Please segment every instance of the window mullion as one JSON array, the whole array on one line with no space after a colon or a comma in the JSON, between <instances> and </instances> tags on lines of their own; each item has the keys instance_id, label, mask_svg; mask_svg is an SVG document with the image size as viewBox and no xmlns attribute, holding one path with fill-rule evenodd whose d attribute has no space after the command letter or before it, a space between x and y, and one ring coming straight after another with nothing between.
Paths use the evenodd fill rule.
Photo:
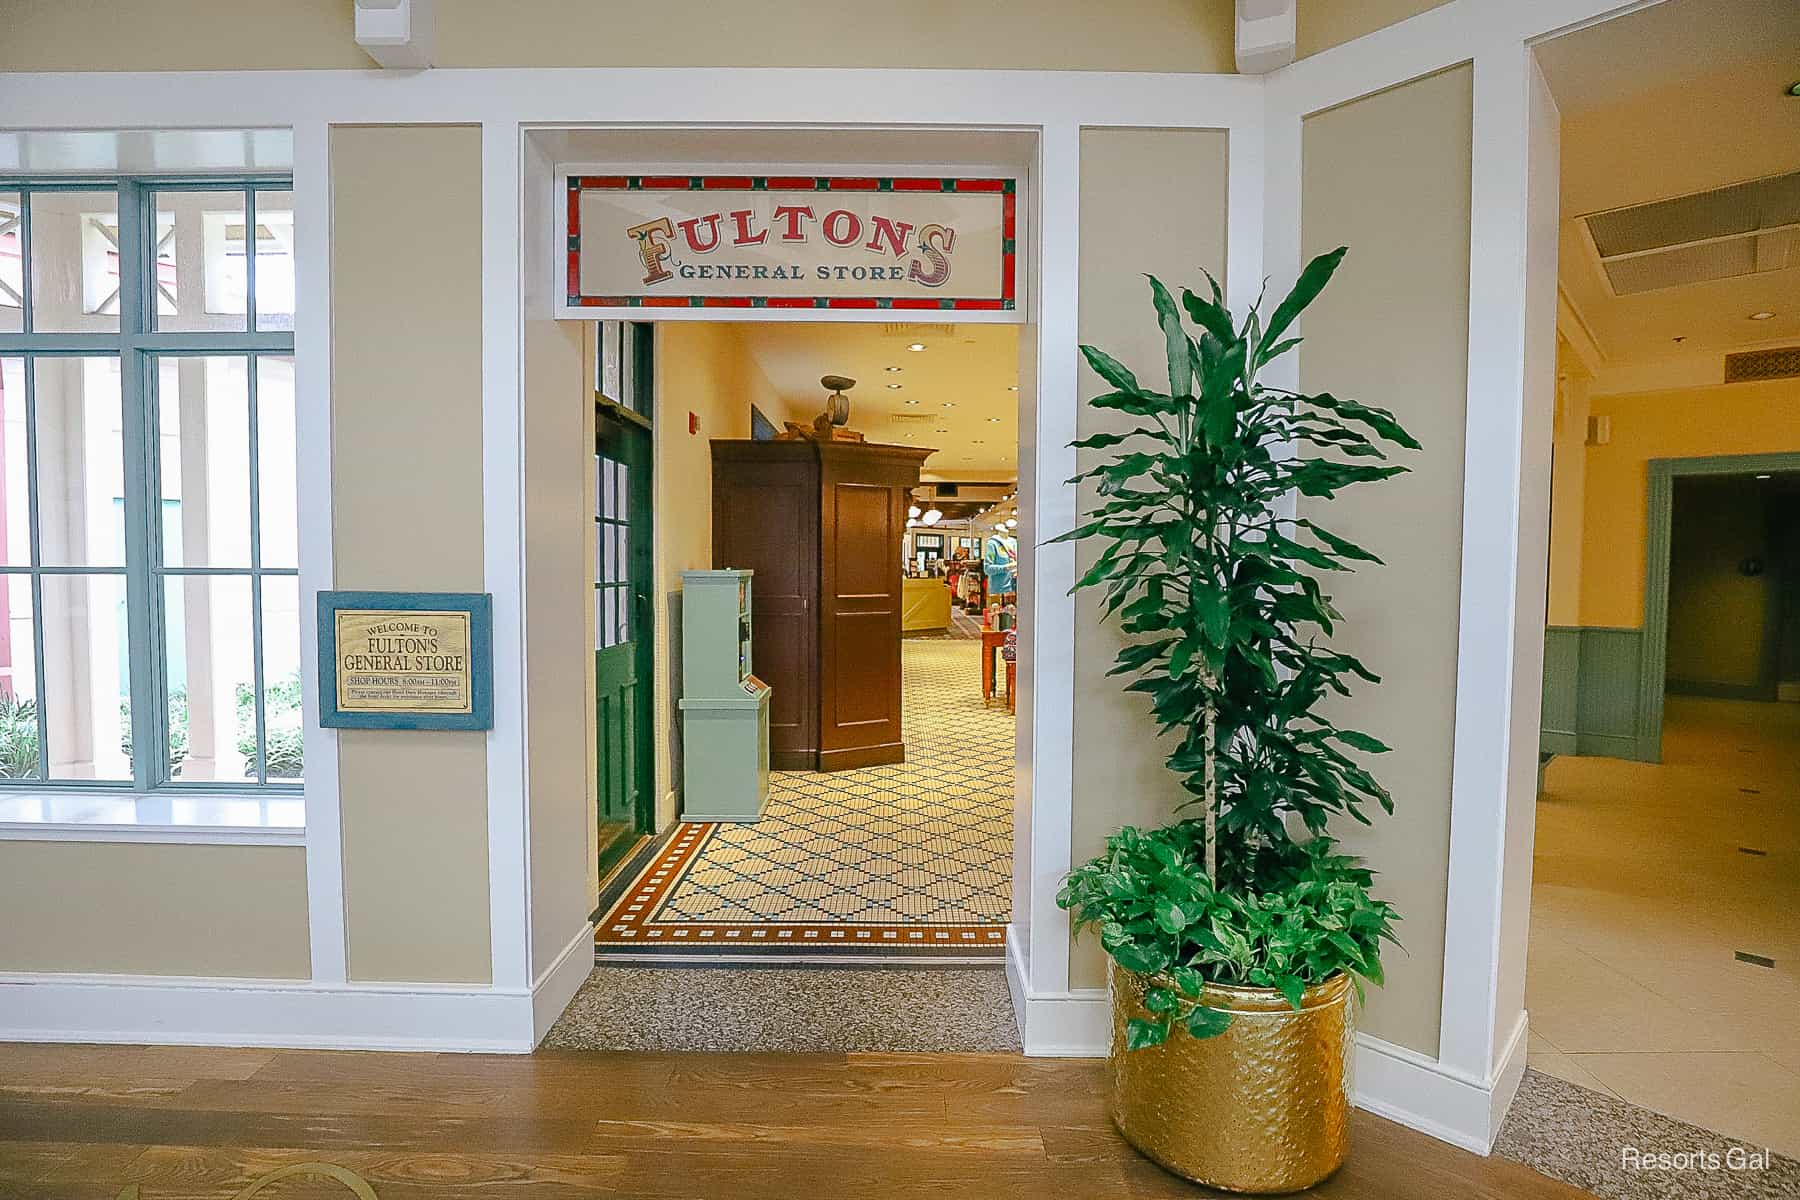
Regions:
<instances>
[{"instance_id":1,"label":"window mullion","mask_svg":"<svg viewBox=\"0 0 1800 1200\"><path fill-rule=\"evenodd\" d=\"M256 240L255 188L246 188L244 194L246 272L246 316L245 333L252 333L257 329L256 262L257 249Z\"/></svg>"},{"instance_id":2,"label":"window mullion","mask_svg":"<svg viewBox=\"0 0 1800 1200\"><path fill-rule=\"evenodd\" d=\"M47 726L45 628L42 577L37 569L41 564L41 538L39 530L39 491L38 484L35 359L28 354L24 359L28 547L28 564L33 569L29 577L33 619L33 641L38 767L37 777L40 782L49 780L49 749Z\"/></svg>"},{"instance_id":3,"label":"window mullion","mask_svg":"<svg viewBox=\"0 0 1800 1200\"><path fill-rule=\"evenodd\" d=\"M254 765L257 783L267 783L267 730L263 601L260 536L261 528L261 500L259 446L259 359L253 355L246 359L248 414L248 466L250 527L249 531L254 723L255 730Z\"/></svg>"},{"instance_id":4,"label":"window mullion","mask_svg":"<svg viewBox=\"0 0 1800 1200\"><path fill-rule=\"evenodd\" d=\"M167 772L166 724L159 680L161 603L153 567L157 483L154 456L157 449L149 374L151 360L135 348L135 339L147 331L146 286L153 265L146 261L146 249L154 244L147 236L146 193L140 185L121 181L118 192L120 244L120 367L124 463L125 547L133 777L135 787L145 791L163 782Z\"/></svg>"},{"instance_id":5,"label":"window mullion","mask_svg":"<svg viewBox=\"0 0 1800 1200\"><path fill-rule=\"evenodd\" d=\"M23 334L32 333L34 326L33 313L32 244L31 221L32 197L29 189L21 188L19 192L20 198L20 220L18 233L20 250L22 307L20 329Z\"/></svg>"}]
</instances>

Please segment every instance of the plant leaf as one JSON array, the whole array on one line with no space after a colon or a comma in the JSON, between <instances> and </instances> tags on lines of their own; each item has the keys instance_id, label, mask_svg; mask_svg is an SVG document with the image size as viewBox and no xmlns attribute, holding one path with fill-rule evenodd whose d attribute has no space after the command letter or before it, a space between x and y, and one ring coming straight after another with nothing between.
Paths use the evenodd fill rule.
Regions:
<instances>
[{"instance_id":1,"label":"plant leaf","mask_svg":"<svg viewBox=\"0 0 1800 1200\"><path fill-rule=\"evenodd\" d=\"M1141 389L1133 373L1105 352L1091 346L1081 345L1080 350L1091 368L1115 389L1129 393L1139 393Z\"/></svg>"},{"instance_id":2,"label":"plant leaf","mask_svg":"<svg viewBox=\"0 0 1800 1200\"><path fill-rule=\"evenodd\" d=\"M1261 347L1279 344L1278 340L1300 314L1320 293L1333 275L1347 253L1347 247L1341 247L1315 257L1303 269L1293 288L1277 307L1263 331L1259 347L1257 366L1266 363L1274 354L1264 352Z\"/></svg>"}]
</instances>

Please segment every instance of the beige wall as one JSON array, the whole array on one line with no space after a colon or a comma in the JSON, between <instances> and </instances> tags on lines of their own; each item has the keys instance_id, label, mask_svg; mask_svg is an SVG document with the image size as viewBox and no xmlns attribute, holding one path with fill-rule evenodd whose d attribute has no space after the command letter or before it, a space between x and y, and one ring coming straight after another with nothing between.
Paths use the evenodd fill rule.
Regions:
<instances>
[{"instance_id":1,"label":"beige wall","mask_svg":"<svg viewBox=\"0 0 1800 1200\"><path fill-rule=\"evenodd\" d=\"M968 4L898 5L871 0L796 0L734 5L705 0L675 0L639 5L572 0L495 4L489 0L438 0L436 64L440 66L746 65L848 67L1015 68L1231 72L1234 0L989 0ZM0 47L0 70L180 70L288 68L366 68L374 65L353 42L352 0L157 0L155 4L115 0L9 0Z\"/></svg>"},{"instance_id":2,"label":"beige wall","mask_svg":"<svg viewBox=\"0 0 1800 1200\"><path fill-rule=\"evenodd\" d=\"M662 322L657 325L655 443L656 671L655 716L659 828L673 818L679 799L679 660L681 571L712 568L711 439L742 439L750 435L750 406L755 403L778 427L786 410L745 346L738 326L728 323ZM698 418L698 432L690 432L689 413Z\"/></svg>"},{"instance_id":3,"label":"beige wall","mask_svg":"<svg viewBox=\"0 0 1800 1200\"><path fill-rule=\"evenodd\" d=\"M1650 459L1769 453L1800 452L1800 380L1787 380L1672 391L1600 396L1591 399L1592 414L1611 416L1611 442L1587 448L1579 622L1585 626L1642 627L1647 507L1647 464Z\"/></svg>"},{"instance_id":4,"label":"beige wall","mask_svg":"<svg viewBox=\"0 0 1800 1200\"><path fill-rule=\"evenodd\" d=\"M335 584L342 589L484 591L482 464L480 131L470 126L337 127L331 133L333 514ZM343 730L338 738L348 969L352 981L488 981L490 977L485 738L480 732ZM413 202L421 179L435 180L429 203Z\"/></svg>"},{"instance_id":5,"label":"beige wall","mask_svg":"<svg viewBox=\"0 0 1800 1200\"><path fill-rule=\"evenodd\" d=\"M1449 0L1298 0L1297 12L1296 51L1298 57L1305 57L1347 42L1444 4Z\"/></svg>"},{"instance_id":6,"label":"beige wall","mask_svg":"<svg viewBox=\"0 0 1800 1200\"><path fill-rule=\"evenodd\" d=\"M1146 385L1166 377L1164 346L1143 275L1154 272L1178 294L1182 285L1205 289L1202 266L1223 282L1226 247L1226 134L1218 131L1090 128L1081 134L1078 341L1101 347L1131 367ZM1163 762L1173 745L1158 738L1147 698L1122 692L1123 679L1105 676L1125 638L1112 622L1101 624L1103 595L1090 589L1077 594L1075 618L1072 859L1080 863L1103 849L1105 838L1122 825L1165 824L1188 794ZM1071 987L1104 985L1104 956L1092 935L1078 938L1071 954ZM1077 419L1078 435L1132 427L1134 421L1082 404ZM1080 398L1085 401L1107 388L1084 366L1079 377ZM1077 546L1077 573L1085 572L1104 547L1097 541ZM1082 486L1078 511L1086 511L1097 499L1091 484ZM1106 457L1106 452L1083 452L1077 462L1083 470ZM1143 237L1145 228L1158 231L1155 241Z\"/></svg>"},{"instance_id":7,"label":"beige wall","mask_svg":"<svg viewBox=\"0 0 1800 1200\"><path fill-rule=\"evenodd\" d=\"M1403 459L1412 472L1386 483L1353 487L1333 502L1301 501L1300 513L1370 548L1387 562L1336 579L1328 588L1346 619L1333 643L1363 660L1384 681L1340 705L1339 717L1395 747L1370 765L1394 796L1397 812L1368 829L1344 821L1335 831L1379 872L1378 888L1404 916L1399 935L1406 952L1386 956L1387 987L1371 993L1365 1027L1376 1036L1430 1055L1438 1049L1448 868L1451 765L1456 688L1467 345L1471 135L1471 71L1464 66L1307 118L1303 129L1302 244L1307 256L1346 244L1351 251L1339 274L1303 322L1302 388L1331 391L1393 409L1425 449Z\"/></svg>"},{"instance_id":8,"label":"beige wall","mask_svg":"<svg viewBox=\"0 0 1800 1200\"><path fill-rule=\"evenodd\" d=\"M248 978L304 979L310 976L304 847L266 846L0 841L0 927L0 970Z\"/></svg>"},{"instance_id":9,"label":"beige wall","mask_svg":"<svg viewBox=\"0 0 1800 1200\"><path fill-rule=\"evenodd\" d=\"M597 856L585 852L594 823L590 802L595 788L590 751L594 665L591 617L593 589L593 396L586 382L584 337L591 324L540 317L525 322L525 488L527 676L530 865L534 971L542 972L583 926L597 896L589 878Z\"/></svg>"}]
</instances>

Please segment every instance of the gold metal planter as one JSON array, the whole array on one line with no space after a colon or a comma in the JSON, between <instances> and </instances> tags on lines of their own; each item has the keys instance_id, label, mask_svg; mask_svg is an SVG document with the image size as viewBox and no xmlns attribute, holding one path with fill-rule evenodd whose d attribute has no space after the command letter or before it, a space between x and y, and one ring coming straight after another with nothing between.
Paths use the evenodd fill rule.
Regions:
<instances>
[{"instance_id":1,"label":"gold metal planter","mask_svg":"<svg viewBox=\"0 0 1800 1200\"><path fill-rule=\"evenodd\" d=\"M1229 1029L1214 1038L1196 1039L1177 1027L1162 1046L1126 1051L1127 1020L1150 1016L1141 1006L1149 979L1111 964L1113 1031L1109 1067L1111 1114L1123 1136L1141 1152L1173 1173L1216 1189L1265 1195L1301 1191L1323 1181L1341 1165L1347 1150L1349 1108L1347 1058L1351 1041L1350 978L1341 974L1304 992L1300 1010L1294 1010L1277 990L1209 985L1205 1003L1232 1015Z\"/></svg>"}]
</instances>

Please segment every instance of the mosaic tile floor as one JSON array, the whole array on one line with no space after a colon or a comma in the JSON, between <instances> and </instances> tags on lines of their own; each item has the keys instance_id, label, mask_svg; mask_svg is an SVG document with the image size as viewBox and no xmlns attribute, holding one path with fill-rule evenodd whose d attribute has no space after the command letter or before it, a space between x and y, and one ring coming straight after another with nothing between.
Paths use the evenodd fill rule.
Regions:
<instances>
[{"instance_id":1,"label":"mosaic tile floor","mask_svg":"<svg viewBox=\"0 0 1800 1200\"><path fill-rule=\"evenodd\" d=\"M660 953L802 952L1000 955L1010 907L1014 722L1002 705L981 702L979 644L959 639L910 639L903 643L905 763L829 773L776 772L766 815L754 825L682 824L597 925L599 950Z\"/></svg>"}]
</instances>

